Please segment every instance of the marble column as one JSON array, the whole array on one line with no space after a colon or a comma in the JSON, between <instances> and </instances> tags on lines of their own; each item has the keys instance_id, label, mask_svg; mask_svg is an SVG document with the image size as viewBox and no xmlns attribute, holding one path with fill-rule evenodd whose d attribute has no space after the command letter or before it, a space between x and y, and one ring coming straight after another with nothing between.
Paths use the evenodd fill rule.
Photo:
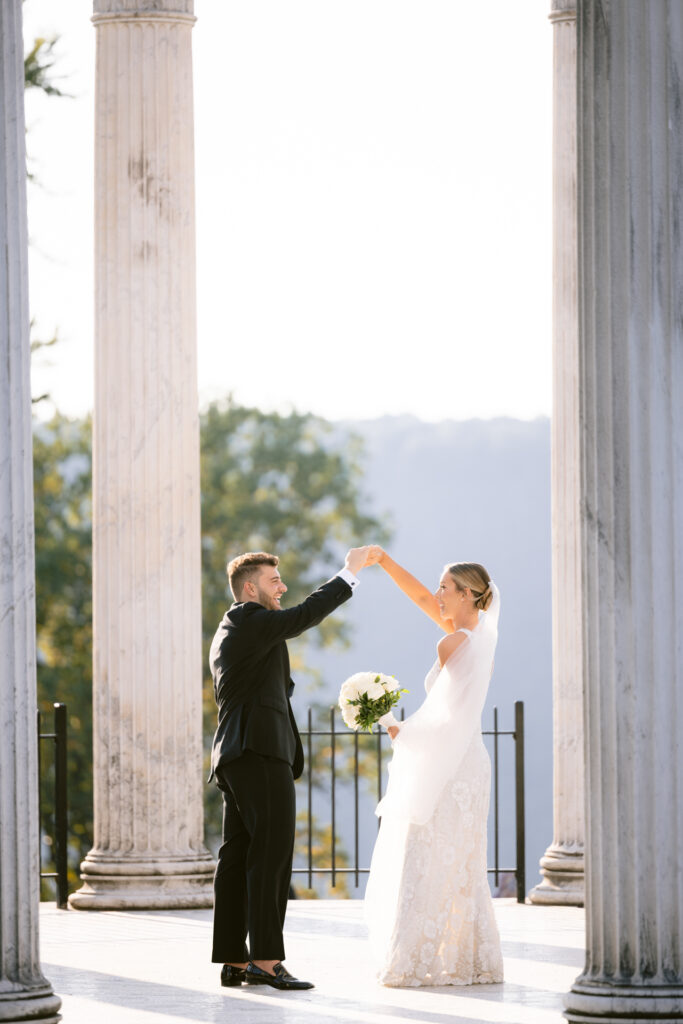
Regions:
<instances>
[{"instance_id":1,"label":"marble column","mask_svg":"<svg viewBox=\"0 0 683 1024\"><path fill-rule=\"evenodd\" d=\"M196 370L193 109L191 42L194 0L95 0L93 20L97 31L95 198L95 393L93 452L94 754L94 845L81 866L83 885L69 903L79 909L211 906L213 861L203 845L201 703L202 682L198 416Z\"/></svg>"},{"instance_id":2,"label":"marble column","mask_svg":"<svg viewBox=\"0 0 683 1024\"><path fill-rule=\"evenodd\" d=\"M586 764L586 893L587 949L585 969L566 998L568 1021L645 1022L683 1020L683 698L683 242L680 229L683 194L683 140L681 104L683 73L683 4L678 0L580 0L578 7L578 135L581 495Z\"/></svg>"},{"instance_id":3,"label":"marble column","mask_svg":"<svg viewBox=\"0 0 683 1024\"><path fill-rule=\"evenodd\" d=\"M576 0L553 0L550 17L553 27L553 409L551 434L553 623L553 717L554 761L553 840L540 862L543 881L528 894L532 903L540 904L584 905L584 829L583 671L581 629L579 400L578 385L578 303L577 284L578 262L576 177Z\"/></svg>"},{"instance_id":4,"label":"marble column","mask_svg":"<svg viewBox=\"0 0 683 1024\"><path fill-rule=\"evenodd\" d=\"M39 840L36 715L35 597L28 278L23 50L21 0L4 0L0 7L0 369L0 751L3 765L0 774L0 1021L57 1022L61 1003L40 969L38 936L39 898Z\"/></svg>"}]
</instances>

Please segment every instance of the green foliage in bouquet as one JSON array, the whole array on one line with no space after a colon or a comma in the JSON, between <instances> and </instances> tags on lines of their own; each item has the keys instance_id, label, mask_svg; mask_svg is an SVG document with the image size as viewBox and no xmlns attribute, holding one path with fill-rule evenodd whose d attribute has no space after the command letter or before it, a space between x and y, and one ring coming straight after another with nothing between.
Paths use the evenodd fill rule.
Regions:
<instances>
[{"instance_id":1,"label":"green foliage in bouquet","mask_svg":"<svg viewBox=\"0 0 683 1024\"><path fill-rule=\"evenodd\" d=\"M407 689L398 689L394 690L387 690L381 698L370 698L367 693L361 693L357 699L351 699L346 703L359 709L356 716L357 727L362 730L370 732L380 717L392 710L398 703L402 694L410 693ZM380 684L381 680L379 674L375 678L376 683Z\"/></svg>"}]
</instances>

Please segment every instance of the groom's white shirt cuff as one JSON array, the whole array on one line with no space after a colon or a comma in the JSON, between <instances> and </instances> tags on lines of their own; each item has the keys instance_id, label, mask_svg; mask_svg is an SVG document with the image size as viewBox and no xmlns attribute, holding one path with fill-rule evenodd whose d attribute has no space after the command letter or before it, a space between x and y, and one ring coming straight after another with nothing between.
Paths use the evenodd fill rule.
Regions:
<instances>
[{"instance_id":1,"label":"groom's white shirt cuff","mask_svg":"<svg viewBox=\"0 0 683 1024\"><path fill-rule=\"evenodd\" d=\"M358 578L345 567L344 566L336 575L347 583L351 587L352 591L358 586L359 582Z\"/></svg>"}]
</instances>

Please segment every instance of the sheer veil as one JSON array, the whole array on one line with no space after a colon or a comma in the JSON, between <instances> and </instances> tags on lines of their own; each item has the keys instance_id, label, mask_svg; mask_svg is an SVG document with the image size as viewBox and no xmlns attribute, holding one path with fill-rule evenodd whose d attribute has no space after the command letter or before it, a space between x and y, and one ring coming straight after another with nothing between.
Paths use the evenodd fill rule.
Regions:
<instances>
[{"instance_id":1,"label":"sheer veil","mask_svg":"<svg viewBox=\"0 0 683 1024\"><path fill-rule=\"evenodd\" d=\"M395 741L386 794L377 807L376 815L396 817L404 823L425 824L432 816L445 786L455 775L479 727L493 666L493 660L497 640L500 599L498 588L492 583L493 598L487 612L480 612L478 625L441 668L421 707L402 723Z\"/></svg>"}]
</instances>

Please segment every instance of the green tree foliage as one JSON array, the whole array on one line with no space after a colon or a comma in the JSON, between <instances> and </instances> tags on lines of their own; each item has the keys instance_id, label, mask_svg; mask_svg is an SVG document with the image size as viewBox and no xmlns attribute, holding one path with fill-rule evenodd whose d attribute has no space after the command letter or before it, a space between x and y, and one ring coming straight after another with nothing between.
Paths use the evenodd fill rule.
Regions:
<instances>
[{"instance_id":1,"label":"green tree foliage","mask_svg":"<svg viewBox=\"0 0 683 1024\"><path fill-rule=\"evenodd\" d=\"M202 564L203 617L205 662L215 629L232 599L227 586L226 561L245 550L267 550L279 555L281 574L288 587L286 605L296 604L338 568L348 547L388 535L380 521L363 511L362 478L362 440L311 414L280 415L242 407L229 400L211 405L201 419ZM294 675L306 672L305 652L308 644L347 643L343 614L334 615L290 645ZM216 797L207 801L206 828L208 840L215 846L220 834L221 802ZM211 679L207 675L204 693L205 739L209 744L217 719Z\"/></svg>"},{"instance_id":2,"label":"green tree foliage","mask_svg":"<svg viewBox=\"0 0 683 1024\"><path fill-rule=\"evenodd\" d=\"M48 39L40 37L34 39L33 45L24 58L24 72L25 88L36 88L48 95L62 96L66 95L54 83L54 77L52 70L56 61L54 54L54 49L60 38L56 36Z\"/></svg>"},{"instance_id":3,"label":"green tree foliage","mask_svg":"<svg viewBox=\"0 0 683 1024\"><path fill-rule=\"evenodd\" d=\"M345 872L336 875L333 887L331 874L312 877L313 885L308 888L308 875L297 870L292 877L292 886L298 898L311 899L337 899L350 897L349 880L352 877ZM329 824L321 826L314 820L310 834L311 855L311 867L330 869L330 853L332 846L332 830ZM307 811L297 812L295 840L295 851L307 851L309 839ZM349 864L348 854L337 837L336 850L336 868L348 868ZM302 855L295 864L296 868L308 866L306 858Z\"/></svg>"},{"instance_id":4,"label":"green tree foliage","mask_svg":"<svg viewBox=\"0 0 683 1024\"><path fill-rule=\"evenodd\" d=\"M227 401L210 406L201 419L203 621L205 666L212 635L228 604L225 560L243 550L265 548L281 555L282 574L288 585L287 604L295 603L336 569L348 546L372 539L383 540L387 534L378 521L363 510L361 444L351 435L314 416L268 414ZM71 884L76 882L75 869L92 843L92 707L91 508L90 423L56 415L48 422L34 425L34 476L36 516L38 691L42 711L58 700L68 704L70 831L74 844L70 856ZM215 850L220 836L221 801L215 788L205 786L207 838ZM308 642L324 644L345 642L341 613L308 635ZM216 712L207 664L204 683L205 739L207 751L215 725ZM305 646L300 644L293 660L303 670ZM45 795L46 825L52 811Z\"/></svg>"},{"instance_id":5,"label":"green tree foliage","mask_svg":"<svg viewBox=\"0 0 683 1024\"><path fill-rule=\"evenodd\" d=\"M386 533L378 521L362 511L362 441L348 432L342 434L326 421L312 415L293 412L285 416L242 407L230 401L211 405L201 420L201 468L203 555L203 595L206 626L205 640L208 644L224 611L227 595L226 561L243 551L267 549L281 556L280 570L288 586L287 605L295 604L321 582L326 572L337 567L347 548ZM332 615L311 635L324 644L344 638L342 619Z\"/></svg>"},{"instance_id":6,"label":"green tree foliage","mask_svg":"<svg viewBox=\"0 0 683 1024\"><path fill-rule=\"evenodd\" d=\"M33 333L34 327L34 323L32 320L30 325L31 333L31 338L30 347L32 362L34 366L37 353L44 354L45 350L54 347L60 340L56 330L51 338L47 340L36 339ZM46 392L42 394L32 396L32 403L33 405L50 400L50 394Z\"/></svg>"},{"instance_id":7,"label":"green tree foliage","mask_svg":"<svg viewBox=\"0 0 683 1024\"><path fill-rule=\"evenodd\" d=\"M44 716L42 731L52 731L52 702L61 701L68 705L68 778L70 806L70 850L71 882L75 881L74 869L92 842L92 684L91 513L91 489L90 420L72 421L57 415L47 423L35 423L33 441L34 471L38 705ZM42 774L41 800L47 847L45 871L53 869L49 862L49 846L53 833L52 744L41 743Z\"/></svg>"}]
</instances>

